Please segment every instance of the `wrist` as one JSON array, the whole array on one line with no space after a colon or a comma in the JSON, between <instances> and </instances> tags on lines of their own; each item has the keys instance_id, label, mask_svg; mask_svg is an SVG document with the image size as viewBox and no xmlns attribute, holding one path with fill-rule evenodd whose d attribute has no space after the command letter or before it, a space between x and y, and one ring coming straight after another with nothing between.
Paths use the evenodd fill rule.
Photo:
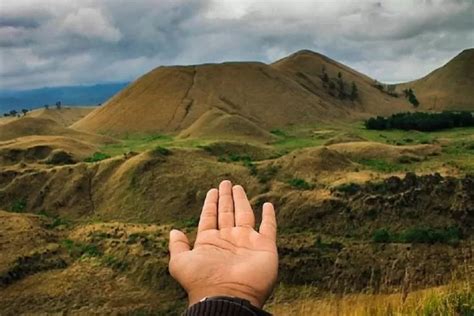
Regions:
<instances>
[{"instance_id":1,"label":"wrist","mask_svg":"<svg viewBox=\"0 0 474 316\"><path fill-rule=\"evenodd\" d=\"M245 290L241 289L232 288L226 287L214 287L206 289L200 289L188 292L189 307L197 303L206 298L221 296L231 297L243 299L248 300L250 304L258 308L262 308L264 304L264 299L260 298L256 295Z\"/></svg>"}]
</instances>

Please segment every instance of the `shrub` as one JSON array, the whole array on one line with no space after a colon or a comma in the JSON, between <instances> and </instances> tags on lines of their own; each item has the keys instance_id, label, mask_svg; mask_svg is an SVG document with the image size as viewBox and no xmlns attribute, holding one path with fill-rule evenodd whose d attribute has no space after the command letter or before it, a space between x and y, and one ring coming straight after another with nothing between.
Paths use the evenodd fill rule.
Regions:
<instances>
[{"instance_id":1,"label":"shrub","mask_svg":"<svg viewBox=\"0 0 474 316\"><path fill-rule=\"evenodd\" d=\"M312 185L311 185L303 179L299 178L292 178L288 183L288 184L297 189L302 190L308 190L312 189Z\"/></svg>"},{"instance_id":2,"label":"shrub","mask_svg":"<svg viewBox=\"0 0 474 316\"><path fill-rule=\"evenodd\" d=\"M110 158L111 156L107 154L100 152L95 152L93 155L85 159L84 161L87 162L91 163L92 162L96 162L104 160Z\"/></svg>"},{"instance_id":3,"label":"shrub","mask_svg":"<svg viewBox=\"0 0 474 316\"><path fill-rule=\"evenodd\" d=\"M27 205L27 201L24 199L19 199L15 201L14 201L11 206L10 210L13 212L17 213L21 213L25 211Z\"/></svg>"},{"instance_id":4,"label":"shrub","mask_svg":"<svg viewBox=\"0 0 474 316\"><path fill-rule=\"evenodd\" d=\"M406 230L400 234L398 238L401 242L410 243L427 243L431 244L436 243L445 243L458 242L462 237L460 229L456 227L451 227L443 229L424 228L417 227Z\"/></svg>"},{"instance_id":5,"label":"shrub","mask_svg":"<svg viewBox=\"0 0 474 316\"><path fill-rule=\"evenodd\" d=\"M356 184L351 182L352 183L346 183L339 185L334 188L335 191L337 191L350 194L354 194L358 192L361 188L360 185Z\"/></svg>"},{"instance_id":6,"label":"shrub","mask_svg":"<svg viewBox=\"0 0 474 316\"><path fill-rule=\"evenodd\" d=\"M46 225L46 228L51 229L53 229L59 226L68 226L69 224L69 222L65 220L60 218L61 217L55 217L52 222Z\"/></svg>"},{"instance_id":7,"label":"shrub","mask_svg":"<svg viewBox=\"0 0 474 316\"><path fill-rule=\"evenodd\" d=\"M373 242L378 243L388 243L392 241L391 235L390 234L388 230L384 228L374 231L372 238Z\"/></svg>"},{"instance_id":8,"label":"shrub","mask_svg":"<svg viewBox=\"0 0 474 316\"><path fill-rule=\"evenodd\" d=\"M270 131L270 133L274 134L274 135L282 137L286 137L288 135L285 132L279 129L274 129Z\"/></svg>"},{"instance_id":9,"label":"shrub","mask_svg":"<svg viewBox=\"0 0 474 316\"><path fill-rule=\"evenodd\" d=\"M261 170L258 172L257 177L260 183L265 183L272 179L278 172L278 167L274 166L270 166L266 168Z\"/></svg>"},{"instance_id":10,"label":"shrub","mask_svg":"<svg viewBox=\"0 0 474 316\"><path fill-rule=\"evenodd\" d=\"M171 151L165 147L159 146L152 151L152 154L156 155L160 155L167 156L171 155Z\"/></svg>"},{"instance_id":11,"label":"shrub","mask_svg":"<svg viewBox=\"0 0 474 316\"><path fill-rule=\"evenodd\" d=\"M89 244L77 243L69 239L67 239L62 242L63 247L65 247L71 257L97 257L102 255L101 251L97 248L97 246L93 244Z\"/></svg>"}]
</instances>

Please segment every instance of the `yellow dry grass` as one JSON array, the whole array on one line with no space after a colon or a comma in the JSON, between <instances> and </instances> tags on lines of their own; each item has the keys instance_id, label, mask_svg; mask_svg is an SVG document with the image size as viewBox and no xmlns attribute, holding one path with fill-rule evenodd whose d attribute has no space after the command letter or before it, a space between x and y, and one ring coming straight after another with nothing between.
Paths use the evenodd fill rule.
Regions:
<instances>
[{"instance_id":1,"label":"yellow dry grass","mask_svg":"<svg viewBox=\"0 0 474 316\"><path fill-rule=\"evenodd\" d=\"M96 108L98 107L93 106L82 106L66 107L64 106L60 109L55 108L45 109L43 108L35 109L27 113L26 117L35 118L49 119L54 121L62 126L66 127L70 125L84 117ZM14 117L0 117L0 125L8 123L14 121L19 119Z\"/></svg>"},{"instance_id":2,"label":"yellow dry grass","mask_svg":"<svg viewBox=\"0 0 474 316\"><path fill-rule=\"evenodd\" d=\"M269 310L276 315L316 315L361 316L412 315L459 315L459 305L466 310L474 311L474 306L472 300L473 285L468 281L458 283L453 283L449 285L431 288L415 291L408 293L384 294L355 294L340 296L334 295L326 296L322 298L300 298L293 301L276 303L268 306ZM458 301L464 297L463 301Z\"/></svg>"}]
</instances>

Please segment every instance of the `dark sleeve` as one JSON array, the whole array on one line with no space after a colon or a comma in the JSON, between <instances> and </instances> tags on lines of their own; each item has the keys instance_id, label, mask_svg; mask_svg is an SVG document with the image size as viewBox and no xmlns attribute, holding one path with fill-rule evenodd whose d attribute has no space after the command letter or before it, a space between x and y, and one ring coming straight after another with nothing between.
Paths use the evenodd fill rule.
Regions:
<instances>
[{"instance_id":1,"label":"dark sleeve","mask_svg":"<svg viewBox=\"0 0 474 316\"><path fill-rule=\"evenodd\" d=\"M187 310L183 315L188 316L216 316L220 315L225 316L271 316L271 314L264 311L254 306L252 306L248 300L238 298L228 297L220 296L222 297L215 297L207 298L202 301L191 306Z\"/></svg>"}]
</instances>

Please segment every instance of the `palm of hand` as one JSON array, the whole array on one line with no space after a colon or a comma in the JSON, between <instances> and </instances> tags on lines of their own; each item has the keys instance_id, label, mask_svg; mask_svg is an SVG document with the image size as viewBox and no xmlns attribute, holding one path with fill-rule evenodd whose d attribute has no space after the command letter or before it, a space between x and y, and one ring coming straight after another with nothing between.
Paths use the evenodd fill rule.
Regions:
<instances>
[{"instance_id":1,"label":"palm of hand","mask_svg":"<svg viewBox=\"0 0 474 316\"><path fill-rule=\"evenodd\" d=\"M276 280L277 274L278 258L275 237L275 231L276 225L273 208L270 203L264 206L263 219L260 232L253 230L254 217L243 188L239 186L233 188L235 203L235 212L229 210L229 198L233 197L225 192L232 189L230 182L222 182L218 192L214 190L209 191L202 213L197 237L193 249L189 250L189 244L185 235L178 231L172 231L170 243L171 258L170 263L170 271L172 275L188 292L191 305L204 297L221 295L236 296L247 299L256 306L262 306ZM219 199L219 205L220 215L217 209L217 194L222 195ZM173 242L179 248L172 249ZM217 221L219 226L224 228L217 229Z\"/></svg>"}]
</instances>

